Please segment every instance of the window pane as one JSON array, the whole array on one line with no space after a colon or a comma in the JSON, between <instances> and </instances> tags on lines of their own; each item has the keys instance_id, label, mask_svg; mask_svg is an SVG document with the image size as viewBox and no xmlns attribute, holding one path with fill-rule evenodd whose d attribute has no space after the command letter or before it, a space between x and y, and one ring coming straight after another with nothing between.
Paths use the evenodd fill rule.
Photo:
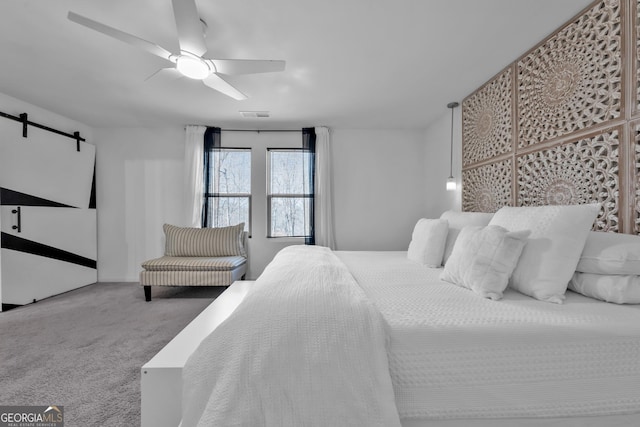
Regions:
<instances>
[{"instance_id":1,"label":"window pane","mask_svg":"<svg viewBox=\"0 0 640 427\"><path fill-rule=\"evenodd\" d=\"M311 231L310 226L311 207L312 199L301 197L274 197L270 198L271 220L271 232L270 237L300 237L310 235Z\"/></svg>"},{"instance_id":2,"label":"window pane","mask_svg":"<svg viewBox=\"0 0 640 427\"><path fill-rule=\"evenodd\" d=\"M213 151L213 157L211 179L211 187L208 193L251 193L251 154L250 150L241 150L221 149Z\"/></svg>"},{"instance_id":3,"label":"window pane","mask_svg":"<svg viewBox=\"0 0 640 427\"><path fill-rule=\"evenodd\" d=\"M309 168L310 153L300 150L270 150L270 194L309 194L310 190L310 182L311 176Z\"/></svg>"},{"instance_id":4,"label":"window pane","mask_svg":"<svg viewBox=\"0 0 640 427\"><path fill-rule=\"evenodd\" d=\"M228 197L223 196L219 197L209 197L207 200L210 205L208 210L210 217L208 223L213 227L224 227L238 224L244 221L245 225L245 231L249 231L249 197Z\"/></svg>"}]
</instances>

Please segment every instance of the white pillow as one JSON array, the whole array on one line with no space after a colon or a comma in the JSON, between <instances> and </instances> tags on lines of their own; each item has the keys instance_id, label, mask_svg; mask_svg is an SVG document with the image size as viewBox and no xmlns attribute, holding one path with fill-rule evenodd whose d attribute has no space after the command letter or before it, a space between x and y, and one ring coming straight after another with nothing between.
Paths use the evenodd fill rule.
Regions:
<instances>
[{"instance_id":1,"label":"white pillow","mask_svg":"<svg viewBox=\"0 0 640 427\"><path fill-rule=\"evenodd\" d=\"M601 232L591 232L588 237L579 262L577 266L576 271L587 273L610 275L640 275L640 236L625 234Z\"/></svg>"},{"instance_id":2,"label":"white pillow","mask_svg":"<svg viewBox=\"0 0 640 427\"><path fill-rule=\"evenodd\" d=\"M531 234L509 282L509 286L522 293L543 301L562 303L569 282L575 270L589 232L600 209L600 204L585 204L581 205L563 205L528 207L502 207L492 218L490 225L499 225L511 231L530 230Z\"/></svg>"},{"instance_id":3,"label":"white pillow","mask_svg":"<svg viewBox=\"0 0 640 427\"><path fill-rule=\"evenodd\" d=\"M524 246L530 233L528 230L515 232L511 232L500 226L491 225L486 227L470 226L463 228L459 234L451 255L439 279L470 289L480 296L494 300L502 299L504 289L507 287L509 278L516 266Z\"/></svg>"},{"instance_id":4,"label":"white pillow","mask_svg":"<svg viewBox=\"0 0 640 427\"><path fill-rule=\"evenodd\" d=\"M470 212L445 211L440 217L442 219L446 219L449 224L449 230L445 247L443 262L446 263L452 252L456 239L462 228L469 226L487 226L494 214L492 213Z\"/></svg>"},{"instance_id":5,"label":"white pillow","mask_svg":"<svg viewBox=\"0 0 640 427\"><path fill-rule=\"evenodd\" d=\"M431 267L440 267L442 263L445 243L448 231L448 221L441 219L426 219L422 218L416 223L408 249L407 255L408 259L412 260Z\"/></svg>"},{"instance_id":6,"label":"white pillow","mask_svg":"<svg viewBox=\"0 0 640 427\"><path fill-rule=\"evenodd\" d=\"M640 276L636 275L605 275L576 272L569 284L569 289L589 297L598 299L608 302L620 304L640 304Z\"/></svg>"}]
</instances>

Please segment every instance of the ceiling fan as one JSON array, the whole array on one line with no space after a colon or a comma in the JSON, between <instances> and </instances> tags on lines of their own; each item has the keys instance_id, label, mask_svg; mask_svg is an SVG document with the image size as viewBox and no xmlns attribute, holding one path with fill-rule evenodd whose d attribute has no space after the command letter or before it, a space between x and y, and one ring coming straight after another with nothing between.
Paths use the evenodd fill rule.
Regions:
<instances>
[{"instance_id":1,"label":"ceiling fan","mask_svg":"<svg viewBox=\"0 0 640 427\"><path fill-rule=\"evenodd\" d=\"M248 74L283 71L285 67L285 61L281 60L212 59L203 57L207 50L204 37L203 25L207 25L199 18L195 0L172 0L173 11L177 29L180 52L176 55L156 44L85 17L72 12L68 12L68 19L74 22L137 47L162 58L174 64L174 69L182 75L193 79L200 80L207 86L237 100L244 100L248 97L223 79L221 75L229 75Z\"/></svg>"}]
</instances>

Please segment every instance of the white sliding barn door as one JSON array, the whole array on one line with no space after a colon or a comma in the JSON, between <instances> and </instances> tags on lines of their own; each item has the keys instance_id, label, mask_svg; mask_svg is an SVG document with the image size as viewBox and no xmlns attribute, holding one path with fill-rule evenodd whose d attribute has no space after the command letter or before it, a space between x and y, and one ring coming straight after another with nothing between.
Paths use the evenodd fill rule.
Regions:
<instances>
[{"instance_id":1,"label":"white sliding barn door","mask_svg":"<svg viewBox=\"0 0 640 427\"><path fill-rule=\"evenodd\" d=\"M97 239L94 172L95 162L95 146L81 142L78 152L75 140L33 127L28 127L28 138L22 137L20 124L6 120L0 120L0 127L0 300L2 304L21 305L96 282Z\"/></svg>"}]
</instances>

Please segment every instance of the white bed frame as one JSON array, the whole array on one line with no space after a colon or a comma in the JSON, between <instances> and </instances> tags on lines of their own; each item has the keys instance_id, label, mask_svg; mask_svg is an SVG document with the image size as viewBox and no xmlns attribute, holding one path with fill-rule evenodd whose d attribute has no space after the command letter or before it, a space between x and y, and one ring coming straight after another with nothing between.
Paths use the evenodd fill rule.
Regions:
<instances>
[{"instance_id":1,"label":"white bed frame","mask_svg":"<svg viewBox=\"0 0 640 427\"><path fill-rule=\"evenodd\" d=\"M188 358L195 350L203 339L208 335L234 311L250 290L253 281L237 281L232 284L146 364L141 369L141 427L176 427L180 424L182 411L182 370Z\"/></svg>"},{"instance_id":2,"label":"white bed frame","mask_svg":"<svg viewBox=\"0 0 640 427\"><path fill-rule=\"evenodd\" d=\"M235 310L245 297L254 281L237 281L230 286L158 353L141 368L141 427L179 427L182 416L182 370L187 360L204 338L214 330ZM603 427L627 427L633 425L640 425L640 414L629 414L601 417L541 418L495 419L407 420L402 421L402 427L511 427L515 425L522 427Z\"/></svg>"}]
</instances>

